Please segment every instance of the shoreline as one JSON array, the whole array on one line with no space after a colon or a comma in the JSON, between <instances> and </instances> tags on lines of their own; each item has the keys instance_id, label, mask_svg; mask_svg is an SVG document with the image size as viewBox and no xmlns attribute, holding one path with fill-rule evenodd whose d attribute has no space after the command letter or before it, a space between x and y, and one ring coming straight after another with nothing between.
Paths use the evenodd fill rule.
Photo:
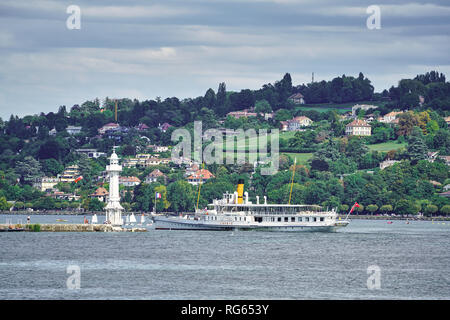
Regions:
<instances>
[{"instance_id":1,"label":"shoreline","mask_svg":"<svg viewBox=\"0 0 450 320\"><path fill-rule=\"evenodd\" d=\"M444 216L435 216L431 217L421 216L408 217L400 216L394 216L372 215L348 215L350 220L354 219L367 220L400 220L423 221L450 221L450 217ZM66 211L54 211L35 211L31 212L25 211L0 211L0 215L25 215L29 216L50 215L56 215L54 216L62 215L85 216L90 216L95 214L104 216L105 212L88 212ZM338 214L338 219L345 219L346 214ZM138 214L143 214L136 212L131 213ZM143 213L148 215L152 213Z\"/></svg>"}]
</instances>

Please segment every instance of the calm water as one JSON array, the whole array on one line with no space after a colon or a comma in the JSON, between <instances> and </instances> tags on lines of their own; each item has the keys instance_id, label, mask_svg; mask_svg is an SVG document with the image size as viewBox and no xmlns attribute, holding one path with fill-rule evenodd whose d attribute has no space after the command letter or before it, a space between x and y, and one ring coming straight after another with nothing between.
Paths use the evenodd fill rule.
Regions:
<instances>
[{"instance_id":1,"label":"calm water","mask_svg":"<svg viewBox=\"0 0 450 320\"><path fill-rule=\"evenodd\" d=\"M0 233L0 299L450 299L450 223L412 222L408 225L403 221L394 221L393 225L382 221L353 220L348 227L337 233L298 233L162 231L150 230L145 233ZM81 272L81 288L77 290L67 290L66 281L69 276L66 269L70 265L79 265ZM367 286L367 267L377 265L381 269L380 290L369 290ZM59 217L74 223L81 223L84 216L31 216L32 223L55 222ZM13 224L20 218L24 223L27 216L13 216ZM11 217L0 216L0 223Z\"/></svg>"}]
</instances>

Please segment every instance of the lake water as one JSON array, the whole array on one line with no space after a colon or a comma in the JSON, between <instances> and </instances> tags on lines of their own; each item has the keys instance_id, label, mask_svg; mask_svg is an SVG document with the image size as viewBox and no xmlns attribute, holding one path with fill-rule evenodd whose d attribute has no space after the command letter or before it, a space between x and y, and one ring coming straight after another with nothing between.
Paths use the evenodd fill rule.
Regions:
<instances>
[{"instance_id":1,"label":"lake water","mask_svg":"<svg viewBox=\"0 0 450 320\"><path fill-rule=\"evenodd\" d=\"M0 299L450 299L450 223L423 221L394 221L391 225L385 221L353 220L349 226L336 233L314 233L179 231L149 230L145 233L0 233ZM84 216L40 216L32 215L31 223L55 223L57 219L67 219L69 223L82 223ZM66 284L68 278L67 267L73 265L80 266L80 289L70 290ZM379 268L379 289L368 289L368 278L374 276L371 267ZM11 218L14 224L19 219L26 223L26 216L0 216L0 224Z\"/></svg>"}]
</instances>

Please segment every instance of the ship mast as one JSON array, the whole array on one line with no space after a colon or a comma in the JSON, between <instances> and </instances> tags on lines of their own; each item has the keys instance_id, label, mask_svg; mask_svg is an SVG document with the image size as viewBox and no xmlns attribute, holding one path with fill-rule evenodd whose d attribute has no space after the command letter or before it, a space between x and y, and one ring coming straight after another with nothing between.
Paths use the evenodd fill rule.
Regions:
<instances>
[{"instance_id":1,"label":"ship mast","mask_svg":"<svg viewBox=\"0 0 450 320\"><path fill-rule=\"evenodd\" d=\"M203 177L204 163L202 163L202 168L200 172L200 177L198 193L196 208L197 212L198 210L199 201L200 195L201 187L203 179L201 178Z\"/></svg>"},{"instance_id":2,"label":"ship mast","mask_svg":"<svg viewBox=\"0 0 450 320\"><path fill-rule=\"evenodd\" d=\"M292 192L293 188L294 177L296 169L296 157L294 161L293 170L291 184L289 197L289 201L288 203L290 206Z\"/></svg>"}]
</instances>

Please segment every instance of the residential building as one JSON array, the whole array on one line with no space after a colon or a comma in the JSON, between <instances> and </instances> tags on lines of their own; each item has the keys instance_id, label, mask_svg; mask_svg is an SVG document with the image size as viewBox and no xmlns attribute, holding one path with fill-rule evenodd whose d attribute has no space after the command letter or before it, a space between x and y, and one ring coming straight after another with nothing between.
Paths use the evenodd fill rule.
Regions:
<instances>
[{"instance_id":1,"label":"residential building","mask_svg":"<svg viewBox=\"0 0 450 320\"><path fill-rule=\"evenodd\" d=\"M346 135L361 136L371 136L371 126L366 121L358 119L356 119L347 125L345 131Z\"/></svg>"},{"instance_id":2,"label":"residential building","mask_svg":"<svg viewBox=\"0 0 450 320\"><path fill-rule=\"evenodd\" d=\"M302 128L310 126L313 122L312 120L307 117L303 116L299 116L292 119L286 121L282 121L280 122L282 131L297 131L301 129Z\"/></svg>"},{"instance_id":3,"label":"residential building","mask_svg":"<svg viewBox=\"0 0 450 320\"><path fill-rule=\"evenodd\" d=\"M80 177L80 173L78 165L73 165L67 167L62 174L58 175L58 177L60 180L60 182L69 183L74 182L76 178Z\"/></svg>"},{"instance_id":4,"label":"residential building","mask_svg":"<svg viewBox=\"0 0 450 320\"><path fill-rule=\"evenodd\" d=\"M90 158L92 158L96 159L103 156L106 157L107 155L106 153L102 152L98 152L97 149L76 149L75 152L82 154L84 154Z\"/></svg>"},{"instance_id":5,"label":"residential building","mask_svg":"<svg viewBox=\"0 0 450 320\"><path fill-rule=\"evenodd\" d=\"M209 170L205 169L200 169L187 178L188 183L189 183L192 185L198 185L199 183L203 183L210 179L215 177Z\"/></svg>"},{"instance_id":6,"label":"residential building","mask_svg":"<svg viewBox=\"0 0 450 320\"><path fill-rule=\"evenodd\" d=\"M99 187L94 193L89 196L93 199L95 198L98 199L98 200L103 202L107 202L107 198L109 194L109 193L105 188L101 187Z\"/></svg>"},{"instance_id":7,"label":"residential building","mask_svg":"<svg viewBox=\"0 0 450 320\"><path fill-rule=\"evenodd\" d=\"M292 95L288 98L288 99L294 103L297 104L305 104L304 96L300 93L296 93Z\"/></svg>"},{"instance_id":8,"label":"residential building","mask_svg":"<svg viewBox=\"0 0 450 320\"><path fill-rule=\"evenodd\" d=\"M149 129L151 128L146 125L147 124L140 123L139 125L134 128L137 129L139 131L144 131Z\"/></svg>"},{"instance_id":9,"label":"residential building","mask_svg":"<svg viewBox=\"0 0 450 320\"><path fill-rule=\"evenodd\" d=\"M173 126L166 122L162 124L159 124L158 128L160 131L165 132L171 127Z\"/></svg>"},{"instance_id":10,"label":"residential building","mask_svg":"<svg viewBox=\"0 0 450 320\"><path fill-rule=\"evenodd\" d=\"M401 161L393 160L386 160L384 161L379 164L380 170L382 170L395 164L396 163L400 162Z\"/></svg>"},{"instance_id":11,"label":"residential building","mask_svg":"<svg viewBox=\"0 0 450 320\"><path fill-rule=\"evenodd\" d=\"M41 191L41 192L45 192L49 190L53 190L56 185L60 182L60 179L55 177L43 177L38 179L33 183L33 187Z\"/></svg>"},{"instance_id":12,"label":"residential building","mask_svg":"<svg viewBox=\"0 0 450 320\"><path fill-rule=\"evenodd\" d=\"M127 187L134 187L140 185L141 181L139 178L132 176L126 177L128 176L119 177L119 184L124 186Z\"/></svg>"},{"instance_id":13,"label":"residential building","mask_svg":"<svg viewBox=\"0 0 450 320\"><path fill-rule=\"evenodd\" d=\"M71 134L69 135L73 135L80 134L81 133L82 127L80 126L68 126L66 129L67 133Z\"/></svg>"},{"instance_id":14,"label":"residential building","mask_svg":"<svg viewBox=\"0 0 450 320\"><path fill-rule=\"evenodd\" d=\"M352 107L352 116L355 117L358 109L367 110L373 109L377 109L378 107L379 106L371 105L361 105L357 104Z\"/></svg>"},{"instance_id":15,"label":"residential building","mask_svg":"<svg viewBox=\"0 0 450 320\"><path fill-rule=\"evenodd\" d=\"M402 114L403 112L404 111L395 112L393 111L388 113L378 120L381 122L386 123L398 123L398 118L397 120L398 115Z\"/></svg>"},{"instance_id":16,"label":"residential building","mask_svg":"<svg viewBox=\"0 0 450 320\"><path fill-rule=\"evenodd\" d=\"M98 129L99 134L103 135L104 134L108 131L120 129L120 125L116 123L109 123L105 125L102 128Z\"/></svg>"},{"instance_id":17,"label":"residential building","mask_svg":"<svg viewBox=\"0 0 450 320\"><path fill-rule=\"evenodd\" d=\"M166 152L170 149L169 148L168 146L162 146L152 145L148 147L150 148L155 152L161 153L162 152Z\"/></svg>"},{"instance_id":18,"label":"residential building","mask_svg":"<svg viewBox=\"0 0 450 320\"><path fill-rule=\"evenodd\" d=\"M450 116L446 117L445 116L445 120L448 126L450 126Z\"/></svg>"},{"instance_id":19,"label":"residential building","mask_svg":"<svg viewBox=\"0 0 450 320\"><path fill-rule=\"evenodd\" d=\"M145 182L145 183L149 184L150 183L157 182L158 180L158 178L164 178L165 183L167 178L165 174L160 171L159 169L156 169L153 171L146 177Z\"/></svg>"},{"instance_id":20,"label":"residential building","mask_svg":"<svg viewBox=\"0 0 450 320\"><path fill-rule=\"evenodd\" d=\"M50 197L59 200L76 201L80 199L82 197L74 194L66 193L59 191L52 191L54 192L49 192L45 194L46 197Z\"/></svg>"},{"instance_id":21,"label":"residential building","mask_svg":"<svg viewBox=\"0 0 450 320\"><path fill-rule=\"evenodd\" d=\"M57 133L56 129L54 128L49 131L49 136L55 136Z\"/></svg>"},{"instance_id":22,"label":"residential building","mask_svg":"<svg viewBox=\"0 0 450 320\"><path fill-rule=\"evenodd\" d=\"M258 114L254 112L250 112L250 109L243 109L245 110L235 111L227 113L227 116L230 116L235 118L238 119L242 117L256 117L257 115Z\"/></svg>"}]
</instances>

